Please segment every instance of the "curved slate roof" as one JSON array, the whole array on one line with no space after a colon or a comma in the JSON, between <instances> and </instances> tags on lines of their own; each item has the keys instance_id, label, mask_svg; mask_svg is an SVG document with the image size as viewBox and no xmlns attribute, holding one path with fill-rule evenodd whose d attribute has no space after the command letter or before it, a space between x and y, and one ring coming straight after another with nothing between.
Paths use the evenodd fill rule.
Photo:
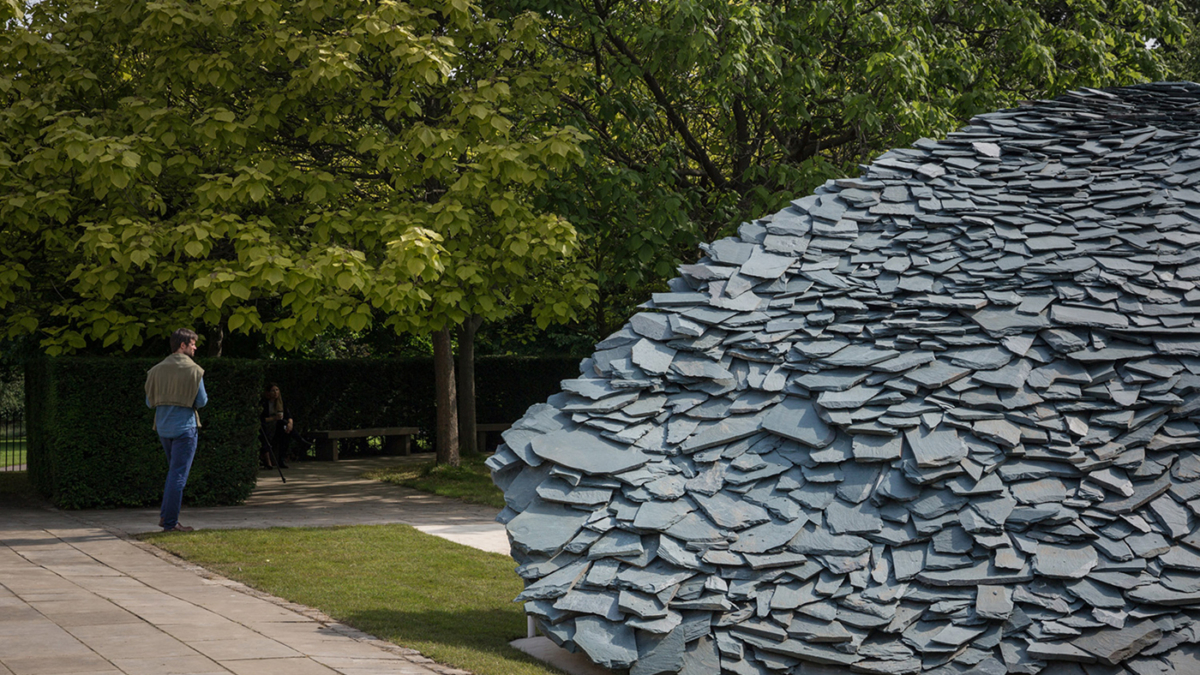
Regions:
<instances>
[{"instance_id":1,"label":"curved slate roof","mask_svg":"<svg viewBox=\"0 0 1200 675\"><path fill-rule=\"evenodd\" d=\"M489 463L510 507L502 513L526 588L520 597L545 634L601 664L640 675L660 673L1044 673L1098 675L1200 672L1200 519L1200 430L1192 419L1200 405L1200 85L1169 83L1073 94L979 117L951 137L885 153L857 178L833 181L778 213L740 227L739 236L703 246L704 255L583 362L581 375L514 425Z\"/></svg>"}]
</instances>

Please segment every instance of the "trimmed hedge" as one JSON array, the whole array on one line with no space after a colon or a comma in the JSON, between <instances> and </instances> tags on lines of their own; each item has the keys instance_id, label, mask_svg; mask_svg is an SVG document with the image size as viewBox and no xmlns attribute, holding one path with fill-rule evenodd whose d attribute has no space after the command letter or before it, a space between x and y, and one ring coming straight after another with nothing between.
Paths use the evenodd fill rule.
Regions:
<instances>
[{"instance_id":1,"label":"trimmed hedge","mask_svg":"<svg viewBox=\"0 0 1200 675\"><path fill-rule=\"evenodd\" d=\"M367 428L393 426L413 426L433 430L436 419L432 359L426 358L376 360L286 360L265 362L265 382L273 381L279 384L283 398L301 430Z\"/></svg>"},{"instance_id":2,"label":"trimmed hedge","mask_svg":"<svg viewBox=\"0 0 1200 675\"><path fill-rule=\"evenodd\" d=\"M154 411L145 405L145 372L160 359L59 358L34 361L27 369L28 473L34 486L60 508L83 508L150 505L160 503L167 468L164 453L153 428ZM200 413L201 428L199 446L183 498L191 505L218 505L239 503L247 497L254 486L257 470L257 405L263 370L262 362L225 359L197 360L205 369L205 386L211 397Z\"/></svg>"},{"instance_id":3,"label":"trimmed hedge","mask_svg":"<svg viewBox=\"0 0 1200 675\"><path fill-rule=\"evenodd\" d=\"M424 441L433 449L436 416L432 358L371 360L292 360L266 362L266 379L277 383L300 430L411 426L419 427ZM542 402L558 391L562 380L579 376L580 359L573 357L531 357L485 356L476 358L476 417L480 424L516 422L530 405Z\"/></svg>"},{"instance_id":4,"label":"trimmed hedge","mask_svg":"<svg viewBox=\"0 0 1200 675\"><path fill-rule=\"evenodd\" d=\"M253 488L257 475L259 397L266 381L277 382L300 430L416 426L431 443L436 420L432 358L372 360L294 360L268 361L200 358L210 402L201 411L200 443L184 497L187 505L224 505L241 503ZM160 359L78 358L39 359L27 365L26 383L28 443L27 466L32 484L60 508L84 508L151 505L159 503L167 466L153 426L153 411L144 405L145 372ZM476 361L477 418L480 423L512 423L531 405L541 402L559 390L561 379L578 377L580 359L571 357L479 357Z\"/></svg>"},{"instance_id":5,"label":"trimmed hedge","mask_svg":"<svg viewBox=\"0 0 1200 675\"><path fill-rule=\"evenodd\" d=\"M561 390L561 380L580 377L580 357L529 357L487 356L477 358L475 366L477 422L481 424L498 423L511 423L521 418L530 406L544 401Z\"/></svg>"}]
</instances>

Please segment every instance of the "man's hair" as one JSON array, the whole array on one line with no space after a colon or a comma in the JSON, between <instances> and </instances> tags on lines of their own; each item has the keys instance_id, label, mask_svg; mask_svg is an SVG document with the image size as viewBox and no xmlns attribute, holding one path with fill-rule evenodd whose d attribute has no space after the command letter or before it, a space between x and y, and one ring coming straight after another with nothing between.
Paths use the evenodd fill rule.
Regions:
<instances>
[{"instance_id":1,"label":"man's hair","mask_svg":"<svg viewBox=\"0 0 1200 675\"><path fill-rule=\"evenodd\" d=\"M176 352L182 345L198 339L198 334L190 329L181 328L174 331L170 337L170 349L172 353Z\"/></svg>"}]
</instances>

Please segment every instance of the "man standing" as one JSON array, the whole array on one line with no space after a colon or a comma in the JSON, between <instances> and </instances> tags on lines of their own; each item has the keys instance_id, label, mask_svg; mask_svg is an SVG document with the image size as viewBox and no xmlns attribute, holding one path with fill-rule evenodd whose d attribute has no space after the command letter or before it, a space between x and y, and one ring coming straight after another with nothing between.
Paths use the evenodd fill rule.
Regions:
<instances>
[{"instance_id":1,"label":"man standing","mask_svg":"<svg viewBox=\"0 0 1200 675\"><path fill-rule=\"evenodd\" d=\"M164 531L188 532L195 528L180 525L178 520L183 492L197 447L199 422L198 409L207 403L207 396L203 382L203 369L192 360L196 347L197 333L187 329L178 329L170 337L170 346L173 353L149 370L145 385L146 405L155 409L155 426L168 461L168 469L161 509L160 525Z\"/></svg>"}]
</instances>

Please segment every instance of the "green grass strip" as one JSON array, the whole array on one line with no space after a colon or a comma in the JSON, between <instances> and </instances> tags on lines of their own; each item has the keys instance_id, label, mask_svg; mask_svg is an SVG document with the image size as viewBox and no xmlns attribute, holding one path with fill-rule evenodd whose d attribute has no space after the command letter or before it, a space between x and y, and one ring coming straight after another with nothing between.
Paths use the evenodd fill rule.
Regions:
<instances>
[{"instance_id":1,"label":"green grass strip","mask_svg":"<svg viewBox=\"0 0 1200 675\"><path fill-rule=\"evenodd\" d=\"M186 534L148 534L143 539L218 573L293 602L315 607L340 621L397 644L415 649L436 661L483 675L544 675L560 672L510 647L507 642L525 635L526 623L521 605L510 601L523 589L512 558L471 548L416 531L405 524L327 528L203 531Z\"/></svg>"},{"instance_id":2,"label":"green grass strip","mask_svg":"<svg viewBox=\"0 0 1200 675\"><path fill-rule=\"evenodd\" d=\"M505 507L503 494L492 482L489 469L485 466L486 456L463 457L460 467L438 465L432 461L365 472L364 477L401 485L425 492L458 499L465 502L490 506L499 510Z\"/></svg>"}]
</instances>

